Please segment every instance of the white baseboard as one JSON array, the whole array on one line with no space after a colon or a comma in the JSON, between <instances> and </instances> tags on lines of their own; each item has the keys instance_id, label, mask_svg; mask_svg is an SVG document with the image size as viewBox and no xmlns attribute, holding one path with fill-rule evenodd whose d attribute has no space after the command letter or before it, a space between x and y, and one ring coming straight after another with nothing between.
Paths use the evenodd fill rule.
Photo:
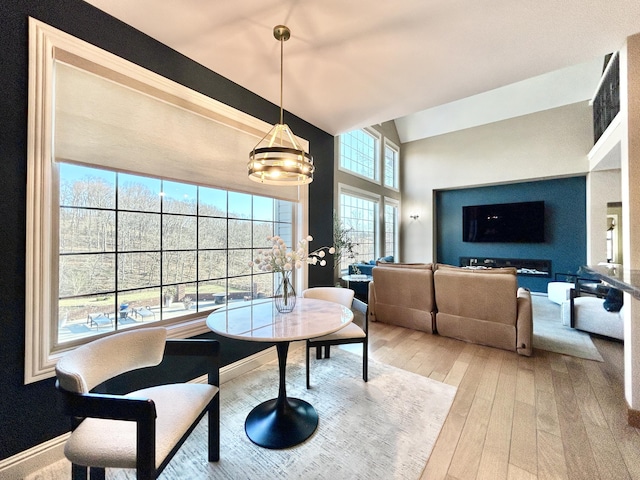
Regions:
<instances>
[{"instance_id":1,"label":"white baseboard","mask_svg":"<svg viewBox=\"0 0 640 480\"><path fill-rule=\"evenodd\" d=\"M69 432L60 436L26 450L6 459L0 461L0 478L8 480L20 480L30 474L64 458L64 445L69 436ZM222 384L277 358L276 349L271 347L220 369L220 380ZM291 350L305 344L303 342L291 343ZM199 383L206 382L206 376L193 380Z\"/></svg>"},{"instance_id":2,"label":"white baseboard","mask_svg":"<svg viewBox=\"0 0 640 480\"><path fill-rule=\"evenodd\" d=\"M32 473L64 458L64 445L69 435L69 433L60 436L26 450L4 460L0 461L0 478L10 480L19 480Z\"/></svg>"}]
</instances>

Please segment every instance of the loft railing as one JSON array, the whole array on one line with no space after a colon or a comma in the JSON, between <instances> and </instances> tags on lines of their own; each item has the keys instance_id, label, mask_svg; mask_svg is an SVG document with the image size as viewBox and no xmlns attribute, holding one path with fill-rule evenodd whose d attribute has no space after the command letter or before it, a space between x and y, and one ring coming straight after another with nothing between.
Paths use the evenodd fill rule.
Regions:
<instances>
[{"instance_id":1,"label":"loft railing","mask_svg":"<svg viewBox=\"0 0 640 480\"><path fill-rule=\"evenodd\" d=\"M619 62L619 57L617 51L609 57L600 82L592 103L593 111L594 145L595 144L618 113L620 109L620 85Z\"/></svg>"}]
</instances>

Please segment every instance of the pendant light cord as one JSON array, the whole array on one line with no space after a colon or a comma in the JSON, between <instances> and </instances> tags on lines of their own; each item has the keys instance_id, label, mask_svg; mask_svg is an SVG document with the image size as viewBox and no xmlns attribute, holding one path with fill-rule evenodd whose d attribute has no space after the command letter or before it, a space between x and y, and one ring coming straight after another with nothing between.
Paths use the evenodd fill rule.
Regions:
<instances>
[{"instance_id":1,"label":"pendant light cord","mask_svg":"<svg viewBox=\"0 0 640 480\"><path fill-rule=\"evenodd\" d=\"M283 119L283 51L284 39L280 38L281 53L281 57L280 80L280 125L284 124Z\"/></svg>"}]
</instances>

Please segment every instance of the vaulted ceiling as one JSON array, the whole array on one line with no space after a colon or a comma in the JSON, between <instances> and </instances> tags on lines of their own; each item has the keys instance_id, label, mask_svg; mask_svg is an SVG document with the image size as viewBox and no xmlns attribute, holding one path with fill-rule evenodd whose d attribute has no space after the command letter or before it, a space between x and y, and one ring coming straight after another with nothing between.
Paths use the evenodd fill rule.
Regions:
<instances>
[{"instance_id":1,"label":"vaulted ceiling","mask_svg":"<svg viewBox=\"0 0 640 480\"><path fill-rule=\"evenodd\" d=\"M240 0L236 1L172 0L87 0L88 2L275 104L280 104L280 48L272 33L275 25L286 24L293 34L284 46L284 109L332 134L395 119L402 142L493 120L483 117L499 104L505 107L493 119L527 113L532 109L587 99L594 92L605 55L622 47L627 36L640 32L640 3L636 0L547 0L527 1L501 0L403 0L395 2L376 0ZM451 120L458 126L444 127Z\"/></svg>"}]
</instances>

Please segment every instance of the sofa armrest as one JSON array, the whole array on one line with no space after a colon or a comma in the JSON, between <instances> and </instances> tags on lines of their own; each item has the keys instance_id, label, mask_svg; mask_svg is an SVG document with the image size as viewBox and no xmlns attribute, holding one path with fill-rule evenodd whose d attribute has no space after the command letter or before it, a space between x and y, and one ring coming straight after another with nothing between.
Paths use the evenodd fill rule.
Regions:
<instances>
[{"instance_id":1,"label":"sofa armrest","mask_svg":"<svg viewBox=\"0 0 640 480\"><path fill-rule=\"evenodd\" d=\"M516 341L516 349L518 354L527 356L531 356L532 352L533 329L532 306L531 295L529 291L523 288L518 288L517 297Z\"/></svg>"},{"instance_id":2,"label":"sofa armrest","mask_svg":"<svg viewBox=\"0 0 640 480\"><path fill-rule=\"evenodd\" d=\"M368 285L368 298L367 313L369 321L376 321L375 312L375 301L376 303L375 294L374 281L370 281Z\"/></svg>"}]
</instances>

